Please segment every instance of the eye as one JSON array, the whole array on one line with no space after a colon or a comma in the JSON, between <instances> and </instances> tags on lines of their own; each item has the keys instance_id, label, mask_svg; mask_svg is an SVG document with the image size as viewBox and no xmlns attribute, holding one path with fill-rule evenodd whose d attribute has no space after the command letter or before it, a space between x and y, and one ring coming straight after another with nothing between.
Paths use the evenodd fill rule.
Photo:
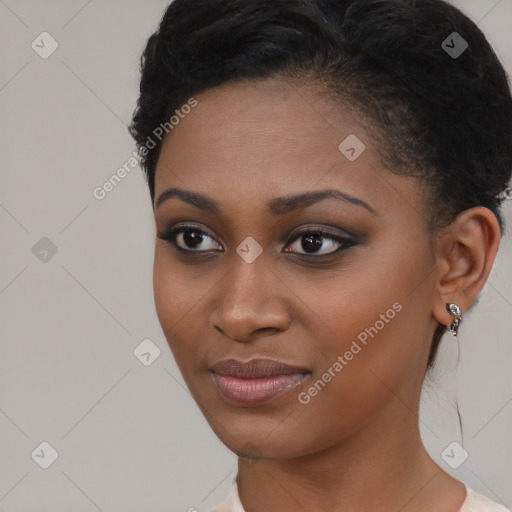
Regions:
<instances>
[{"instance_id":1,"label":"eye","mask_svg":"<svg viewBox=\"0 0 512 512\"><path fill-rule=\"evenodd\" d=\"M336 235L327 231L322 228L309 229L297 234L293 239L293 243L285 248L283 252L291 252L304 255L317 256L326 256L336 252L345 250L357 244L356 240L352 238ZM292 247L291 251L288 247Z\"/></svg>"},{"instance_id":2,"label":"eye","mask_svg":"<svg viewBox=\"0 0 512 512\"><path fill-rule=\"evenodd\" d=\"M205 252L216 251L221 252L224 250L220 244L203 230L191 225L175 225L163 233L158 233L157 237L165 241L179 250L189 252Z\"/></svg>"},{"instance_id":3,"label":"eye","mask_svg":"<svg viewBox=\"0 0 512 512\"><path fill-rule=\"evenodd\" d=\"M356 240L348 236L337 235L328 231L321 227L316 228L309 228L298 233L292 238L292 243L287 246L283 252L309 256L328 256L334 253L345 250L357 244ZM172 226L164 232L158 232L157 237L165 241L178 250L183 252L192 253L223 252L223 247L211 236L204 230L192 225L182 225L178 224Z\"/></svg>"}]
</instances>

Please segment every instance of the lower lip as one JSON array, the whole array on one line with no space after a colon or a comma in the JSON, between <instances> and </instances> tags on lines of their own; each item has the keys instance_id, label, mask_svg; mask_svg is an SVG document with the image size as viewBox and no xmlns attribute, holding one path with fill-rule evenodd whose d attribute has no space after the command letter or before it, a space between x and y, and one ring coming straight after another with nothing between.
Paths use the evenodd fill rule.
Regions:
<instances>
[{"instance_id":1,"label":"lower lip","mask_svg":"<svg viewBox=\"0 0 512 512\"><path fill-rule=\"evenodd\" d=\"M217 388L222 396L229 402L236 405L246 405L248 406L261 404L269 401L291 390L303 382L310 373L303 373L288 375L279 375L267 378L258 378L250 379L211 373Z\"/></svg>"}]
</instances>

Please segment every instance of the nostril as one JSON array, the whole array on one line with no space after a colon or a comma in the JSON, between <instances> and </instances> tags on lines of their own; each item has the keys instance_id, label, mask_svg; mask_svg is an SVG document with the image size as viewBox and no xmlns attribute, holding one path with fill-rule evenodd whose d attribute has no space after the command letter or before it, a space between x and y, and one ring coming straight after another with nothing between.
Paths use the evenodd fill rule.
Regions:
<instances>
[{"instance_id":1,"label":"nostril","mask_svg":"<svg viewBox=\"0 0 512 512\"><path fill-rule=\"evenodd\" d=\"M274 327L262 327L264 328L259 328L254 331L253 330L253 334L257 334L255 333L262 334L274 334L278 332L280 330Z\"/></svg>"}]
</instances>

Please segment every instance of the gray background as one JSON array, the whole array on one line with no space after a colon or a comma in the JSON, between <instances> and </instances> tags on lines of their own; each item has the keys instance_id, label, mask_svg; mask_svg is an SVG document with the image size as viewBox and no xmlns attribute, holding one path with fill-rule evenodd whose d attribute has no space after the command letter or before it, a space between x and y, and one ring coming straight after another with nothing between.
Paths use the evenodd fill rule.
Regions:
<instances>
[{"instance_id":1,"label":"gray background","mask_svg":"<svg viewBox=\"0 0 512 512\"><path fill-rule=\"evenodd\" d=\"M154 230L149 194L138 166L101 201L91 194L131 157L134 146L126 129L137 97L139 56L147 38L155 28L168 2L159 0L58 1L0 0L0 143L1 152L0 217L1 244L0 263L0 509L6 511L185 511L192 507L204 512L224 498L236 470L236 457L215 437L183 384L157 320L152 296L152 261ZM495 500L512 507L512 384L510 379L512 298L510 258L512 250L509 232L503 240L497 261L477 307L465 317L458 341L446 335L436 372L424 388L421 415L422 436L432 456L453 475ZM487 35L508 71L512 72L512 0L472 0L458 3ZM454 439L463 444L470 456L457 470L449 468L440 454ZM145 367L132 351L147 337L162 351L159 358ZM49 32L60 47L44 60L30 46L42 31ZM48 469L42 469L31 455L46 440L60 455ZM43 263L31 249L46 236L58 250ZM456 403L463 417L463 440L458 424ZM504 209L509 227L512 223L510 200Z\"/></svg>"}]
</instances>

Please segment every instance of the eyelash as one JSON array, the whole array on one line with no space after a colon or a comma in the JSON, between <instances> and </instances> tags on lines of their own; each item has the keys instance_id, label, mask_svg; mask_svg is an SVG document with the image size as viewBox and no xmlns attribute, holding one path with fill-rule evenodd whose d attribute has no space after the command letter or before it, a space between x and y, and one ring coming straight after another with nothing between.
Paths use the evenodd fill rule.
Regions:
<instances>
[{"instance_id":1,"label":"eyelash","mask_svg":"<svg viewBox=\"0 0 512 512\"><path fill-rule=\"evenodd\" d=\"M326 254L322 254L318 255L313 253L298 253L291 251L285 251L286 253L295 254L302 257L311 258L329 258L335 254L346 250L358 243L353 237L345 237L333 234L320 227L305 229L294 234L285 247L287 247L291 245L302 237L309 235L316 235L320 237L334 242L340 244L339 248ZM157 233L157 237L163 240L177 250L181 252L191 255L195 254L200 255L215 252L222 252L225 250L208 250L204 251L189 249L185 249L177 245L176 238L179 234L186 232L191 232L198 233L211 239L220 245L215 239L205 231L193 225L184 225L178 226L174 225L162 233Z\"/></svg>"}]
</instances>

